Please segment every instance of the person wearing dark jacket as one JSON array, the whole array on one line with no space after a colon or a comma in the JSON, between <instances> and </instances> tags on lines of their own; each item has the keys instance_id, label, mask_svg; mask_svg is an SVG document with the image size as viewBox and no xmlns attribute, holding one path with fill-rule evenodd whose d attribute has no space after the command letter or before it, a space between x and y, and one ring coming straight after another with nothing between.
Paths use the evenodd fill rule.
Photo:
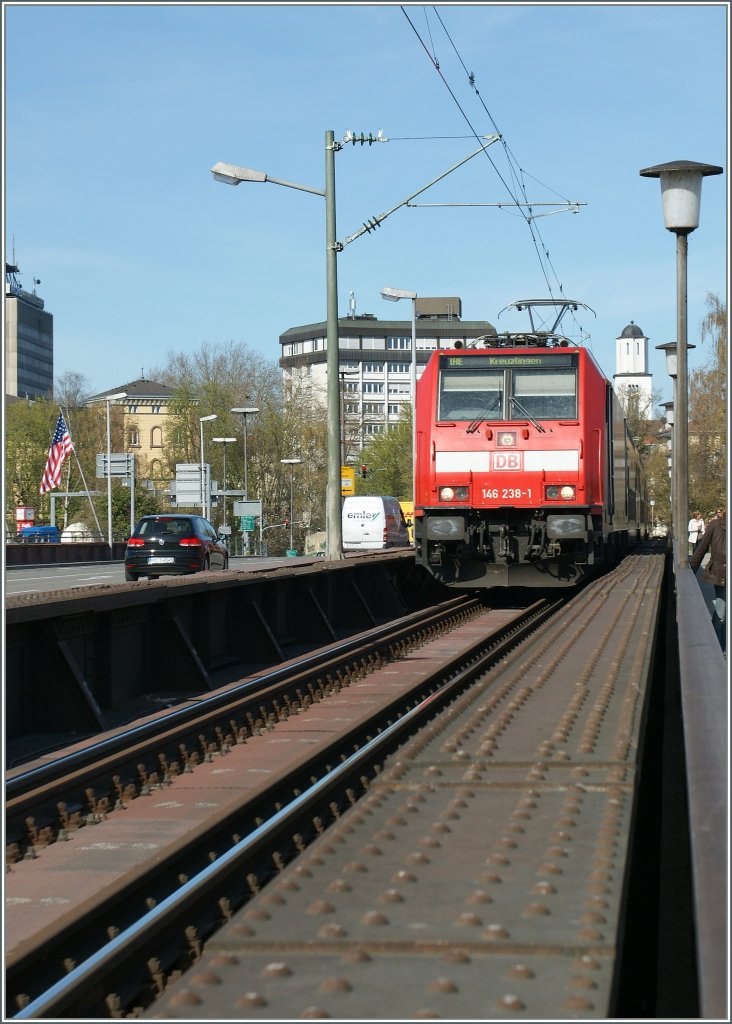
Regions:
<instances>
[{"instance_id":1,"label":"person wearing dark jacket","mask_svg":"<svg viewBox=\"0 0 732 1024\"><path fill-rule=\"evenodd\" d=\"M710 558L702 573L701 579L705 582L714 585L715 595L713 606L712 622L723 651L726 651L726 561L727 553L726 530L726 509L719 509L716 517L710 521L698 545L689 559L689 565L695 573L701 564L705 554L710 551Z\"/></svg>"}]
</instances>

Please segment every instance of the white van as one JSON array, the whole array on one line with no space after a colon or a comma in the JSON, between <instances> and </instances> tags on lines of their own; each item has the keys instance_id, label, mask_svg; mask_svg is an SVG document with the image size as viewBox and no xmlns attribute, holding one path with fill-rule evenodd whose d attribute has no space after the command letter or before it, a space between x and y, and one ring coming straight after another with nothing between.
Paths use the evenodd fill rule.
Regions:
<instances>
[{"instance_id":1,"label":"white van","mask_svg":"<svg viewBox=\"0 0 732 1024\"><path fill-rule=\"evenodd\" d=\"M410 543L407 524L399 502L394 496L349 496L344 499L342 511L342 533L344 550L371 550L395 547L408 547Z\"/></svg>"}]
</instances>

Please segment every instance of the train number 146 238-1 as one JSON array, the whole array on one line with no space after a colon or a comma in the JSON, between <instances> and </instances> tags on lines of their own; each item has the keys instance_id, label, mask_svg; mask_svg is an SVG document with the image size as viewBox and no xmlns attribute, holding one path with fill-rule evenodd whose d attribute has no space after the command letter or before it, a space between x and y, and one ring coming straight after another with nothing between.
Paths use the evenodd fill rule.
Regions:
<instances>
[{"instance_id":1,"label":"train number 146 238-1","mask_svg":"<svg viewBox=\"0 0 732 1024\"><path fill-rule=\"evenodd\" d=\"M482 488L482 497L489 500L492 499L508 499L526 499L531 500L532 492L530 488L523 490L519 488L504 488L500 489L500 495L498 488Z\"/></svg>"}]
</instances>

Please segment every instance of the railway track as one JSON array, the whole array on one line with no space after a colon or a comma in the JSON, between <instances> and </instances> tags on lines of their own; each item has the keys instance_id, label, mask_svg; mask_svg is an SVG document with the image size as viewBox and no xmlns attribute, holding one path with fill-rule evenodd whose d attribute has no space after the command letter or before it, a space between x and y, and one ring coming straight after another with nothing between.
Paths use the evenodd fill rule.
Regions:
<instances>
[{"instance_id":1,"label":"railway track","mask_svg":"<svg viewBox=\"0 0 732 1024\"><path fill-rule=\"evenodd\" d=\"M466 663L487 656L500 657L557 607L541 601L523 615L514 610L487 614L477 602L458 598L431 612L411 615L401 622L328 649L315 664L312 658L206 698L197 707L180 709L60 759L60 765L37 766L10 779L8 811L16 825L29 810L48 814L59 796L85 789L90 809L74 832L66 831L67 812L58 815L53 845L30 843L22 861L11 859L9 890L39 862L64 853L98 826L127 817L150 796L174 789L177 781L229 760L249 747L256 754L256 738L276 737L277 731L367 683L369 670L376 674L408 659L411 652L460 623L476 623L470 644L456 645L439 674L431 671L377 699L345 729L342 722L317 750L269 775L266 786L248 790L223 814L213 815L143 864L137 863L103 893L96 893L38 929L34 926L8 951L6 986L10 1013L43 997L41 992L72 983L77 965L102 958L153 912L170 903L199 919L181 947L178 926L162 959L159 932L153 927L149 940L132 944L145 952L132 968L126 941L119 974L105 967L105 976L117 978L127 1000L141 991L144 1001L151 999L149 960L164 964L155 976L166 978L212 928L317 835L334 814L341 814L368 786L391 743L396 745L417 718L437 709L445 675L463 677ZM178 762L177 771L157 775L139 766L142 755L161 763L160 745L181 747L181 734L197 736L199 755ZM231 861L234 876L249 878L245 893L218 897L213 920L207 909L191 910L191 906L211 907L211 895L205 879L212 865L218 872ZM117 796L116 809L97 798L99 781L112 778ZM129 790L120 787L118 773L126 766L136 765L138 786ZM74 1013L90 1011L89 996L73 996ZM32 840L39 834L35 823L28 831ZM98 786L89 796L91 778ZM101 1009L95 996L93 1013ZM256 702L257 718L249 710Z\"/></svg>"},{"instance_id":2,"label":"railway track","mask_svg":"<svg viewBox=\"0 0 732 1024\"><path fill-rule=\"evenodd\" d=\"M274 726L276 722L297 714L376 666L400 656L406 645L417 644L479 613L483 608L479 600L462 596L445 601L426 612L419 611L283 664L274 669L249 676L216 692L188 700L174 709L97 737L45 759L11 771L6 775L6 863L14 863L24 857L36 855L50 844L79 829L102 820L114 807L118 809L183 773Z\"/></svg>"}]
</instances>

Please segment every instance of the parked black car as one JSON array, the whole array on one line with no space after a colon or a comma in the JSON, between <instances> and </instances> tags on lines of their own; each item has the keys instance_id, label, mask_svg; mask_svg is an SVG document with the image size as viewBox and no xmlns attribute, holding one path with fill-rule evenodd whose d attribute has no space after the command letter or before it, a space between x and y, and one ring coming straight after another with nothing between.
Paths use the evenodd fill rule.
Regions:
<instances>
[{"instance_id":1,"label":"parked black car","mask_svg":"<svg viewBox=\"0 0 732 1024\"><path fill-rule=\"evenodd\" d=\"M212 524L199 515L171 514L145 516L140 519L127 543L125 558L125 579L132 582L142 575L154 579L161 575L173 575L188 574L210 569L228 569L229 556L225 542L217 534Z\"/></svg>"}]
</instances>

